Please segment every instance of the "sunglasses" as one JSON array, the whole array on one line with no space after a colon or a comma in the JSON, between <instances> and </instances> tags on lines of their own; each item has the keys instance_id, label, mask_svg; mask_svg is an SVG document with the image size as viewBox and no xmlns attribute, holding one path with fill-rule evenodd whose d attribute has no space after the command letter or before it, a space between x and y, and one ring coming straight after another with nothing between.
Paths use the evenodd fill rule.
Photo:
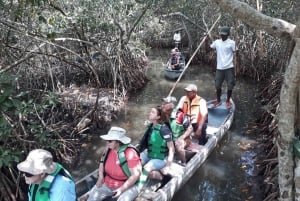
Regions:
<instances>
[{"instance_id":1,"label":"sunglasses","mask_svg":"<svg viewBox=\"0 0 300 201\"><path fill-rule=\"evenodd\" d=\"M22 174L26 177L31 177L36 176L30 173L24 172L23 172Z\"/></svg>"}]
</instances>

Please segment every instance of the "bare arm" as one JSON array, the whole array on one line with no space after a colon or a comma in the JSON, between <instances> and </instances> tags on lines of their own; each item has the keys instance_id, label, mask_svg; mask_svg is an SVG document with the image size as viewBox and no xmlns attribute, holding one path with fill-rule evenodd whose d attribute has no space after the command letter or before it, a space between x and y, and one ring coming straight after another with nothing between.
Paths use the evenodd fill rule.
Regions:
<instances>
[{"instance_id":1,"label":"bare arm","mask_svg":"<svg viewBox=\"0 0 300 201\"><path fill-rule=\"evenodd\" d=\"M104 169L103 162L100 162L98 170L98 179L96 183L97 188L98 187L101 187L104 182L103 177L104 179L104 175L103 172L104 174Z\"/></svg>"},{"instance_id":2,"label":"bare arm","mask_svg":"<svg viewBox=\"0 0 300 201\"><path fill-rule=\"evenodd\" d=\"M173 161L175 151L174 142L172 141L168 142L167 141L167 145L169 150L167 160L166 166L163 168L161 170L163 174L168 174L169 168Z\"/></svg>"},{"instance_id":3,"label":"bare arm","mask_svg":"<svg viewBox=\"0 0 300 201\"><path fill-rule=\"evenodd\" d=\"M190 136L191 136L192 132L193 132L193 128L191 124L190 124L188 128L186 130L183 135L180 136L181 139L185 139Z\"/></svg>"},{"instance_id":4,"label":"bare arm","mask_svg":"<svg viewBox=\"0 0 300 201\"><path fill-rule=\"evenodd\" d=\"M112 197L118 197L120 195L125 191L133 186L138 180L140 176L142 171L142 167L141 164L139 164L133 168L129 168L131 175L124 183L123 185L114 191L115 192L116 192L114 196Z\"/></svg>"},{"instance_id":5,"label":"bare arm","mask_svg":"<svg viewBox=\"0 0 300 201\"><path fill-rule=\"evenodd\" d=\"M170 166L173 161L175 151L174 142L172 141L168 142L167 141L168 151L169 149L168 153L167 162L166 166Z\"/></svg>"}]
</instances>

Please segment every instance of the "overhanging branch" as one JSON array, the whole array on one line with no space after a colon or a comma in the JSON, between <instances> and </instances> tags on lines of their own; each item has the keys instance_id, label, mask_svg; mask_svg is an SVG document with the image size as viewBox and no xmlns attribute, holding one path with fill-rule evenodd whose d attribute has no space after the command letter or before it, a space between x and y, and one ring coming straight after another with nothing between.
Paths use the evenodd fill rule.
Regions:
<instances>
[{"instance_id":1,"label":"overhanging branch","mask_svg":"<svg viewBox=\"0 0 300 201\"><path fill-rule=\"evenodd\" d=\"M241 2L237 0L211 0L215 3L218 4L221 10L230 14L234 17L255 28L266 31L268 33L274 36L280 37L285 39L289 39L293 38L295 33L296 25L288 22L281 19L275 18L265 15L243 2Z\"/></svg>"}]
</instances>

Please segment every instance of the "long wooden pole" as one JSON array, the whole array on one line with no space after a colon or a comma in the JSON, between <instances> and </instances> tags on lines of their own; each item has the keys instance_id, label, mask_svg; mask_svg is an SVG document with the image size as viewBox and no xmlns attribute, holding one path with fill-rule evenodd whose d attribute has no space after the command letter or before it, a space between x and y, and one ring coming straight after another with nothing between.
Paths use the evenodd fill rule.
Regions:
<instances>
[{"instance_id":1,"label":"long wooden pole","mask_svg":"<svg viewBox=\"0 0 300 201\"><path fill-rule=\"evenodd\" d=\"M173 92L178 82L179 82L187 68L189 67L189 65L196 54L197 53L204 42L207 36L208 38L209 34L220 19L221 17L221 15L219 15L219 16L210 29L206 35L202 40L198 47L194 52L193 54L184 68L182 72L175 83L174 84L171 90L170 91L168 96L172 96L171 95Z\"/></svg>"}]
</instances>

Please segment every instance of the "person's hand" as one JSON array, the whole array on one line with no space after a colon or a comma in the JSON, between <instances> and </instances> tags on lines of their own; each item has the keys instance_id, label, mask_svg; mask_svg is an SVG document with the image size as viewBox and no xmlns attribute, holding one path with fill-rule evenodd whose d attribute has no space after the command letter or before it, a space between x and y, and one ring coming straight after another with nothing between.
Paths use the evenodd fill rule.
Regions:
<instances>
[{"instance_id":1,"label":"person's hand","mask_svg":"<svg viewBox=\"0 0 300 201\"><path fill-rule=\"evenodd\" d=\"M183 141L184 141L185 138L184 138L182 134L176 141L177 142L178 140L179 143Z\"/></svg>"},{"instance_id":2,"label":"person's hand","mask_svg":"<svg viewBox=\"0 0 300 201\"><path fill-rule=\"evenodd\" d=\"M119 197L122 193L122 191L121 187L113 191L113 195L112 198L114 198Z\"/></svg>"},{"instance_id":3,"label":"person's hand","mask_svg":"<svg viewBox=\"0 0 300 201\"><path fill-rule=\"evenodd\" d=\"M167 165L165 167L161 169L162 174L167 175L170 169L170 167L171 166Z\"/></svg>"},{"instance_id":4,"label":"person's hand","mask_svg":"<svg viewBox=\"0 0 300 201\"><path fill-rule=\"evenodd\" d=\"M197 138L200 138L202 134L202 126L201 129L199 128L196 130L195 135Z\"/></svg>"},{"instance_id":5,"label":"person's hand","mask_svg":"<svg viewBox=\"0 0 300 201\"><path fill-rule=\"evenodd\" d=\"M147 126L151 123L150 122L149 120L145 120L144 125Z\"/></svg>"},{"instance_id":6,"label":"person's hand","mask_svg":"<svg viewBox=\"0 0 300 201\"><path fill-rule=\"evenodd\" d=\"M209 33L205 32L204 31L203 35L205 39L205 40L209 40L211 36L210 35Z\"/></svg>"}]
</instances>

